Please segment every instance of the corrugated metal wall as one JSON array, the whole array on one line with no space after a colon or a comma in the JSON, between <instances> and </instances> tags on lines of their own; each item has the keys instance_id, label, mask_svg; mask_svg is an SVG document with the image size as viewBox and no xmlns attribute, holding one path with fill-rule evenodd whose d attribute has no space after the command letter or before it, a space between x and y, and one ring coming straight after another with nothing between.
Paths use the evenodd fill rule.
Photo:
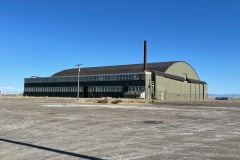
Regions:
<instances>
[{"instance_id":1,"label":"corrugated metal wall","mask_svg":"<svg viewBox=\"0 0 240 160\"><path fill-rule=\"evenodd\" d=\"M186 81L184 81L184 82L171 79L156 75L155 80L155 98L161 100L201 100L206 99L207 95L207 85L205 84L189 83Z\"/></svg>"}]
</instances>

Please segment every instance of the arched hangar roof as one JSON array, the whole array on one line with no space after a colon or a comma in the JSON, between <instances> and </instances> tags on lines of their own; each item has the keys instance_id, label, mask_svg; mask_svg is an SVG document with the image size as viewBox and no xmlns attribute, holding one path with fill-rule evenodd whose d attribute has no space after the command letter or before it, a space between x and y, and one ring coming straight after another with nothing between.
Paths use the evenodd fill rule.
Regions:
<instances>
[{"instance_id":1,"label":"arched hangar roof","mask_svg":"<svg viewBox=\"0 0 240 160\"><path fill-rule=\"evenodd\" d=\"M184 81L186 80L190 83L207 84L206 82L200 80L196 72L193 67L189 64L185 62L181 61L179 61L172 64L172 65L167 68L165 72L161 72L154 70L152 71L156 74L160 76L161 76L172 79L180 81Z\"/></svg>"},{"instance_id":2,"label":"arched hangar roof","mask_svg":"<svg viewBox=\"0 0 240 160\"><path fill-rule=\"evenodd\" d=\"M134 73L143 72L143 64L141 63L142 64L137 64L121 65L109 66L93 67L85 68L81 68L80 73L80 75L91 75L104 74L108 74L127 73ZM161 72L165 72L169 67L178 62L179 61L173 61L171 62L166 62L148 63L147 66L148 70L155 70ZM78 68L72 68L74 69L69 69L58 72L53 75L52 76L52 77L63 76L77 76L78 74Z\"/></svg>"},{"instance_id":3,"label":"arched hangar roof","mask_svg":"<svg viewBox=\"0 0 240 160\"><path fill-rule=\"evenodd\" d=\"M196 72L193 67L189 64L185 62L181 61L171 61L169 62L163 62L149 63L147 64L147 68L149 71L153 71L155 74L169 78L170 78L182 81L187 80L191 83L207 83L203 81L200 81L198 76ZM90 75L111 74L132 73L136 73L143 72L143 65L142 63L140 64L118 65L112 66L90 67L86 68L81 68L80 73L80 75ZM55 73L52 77L67 76L77 76L78 74L78 68L72 68Z\"/></svg>"}]
</instances>

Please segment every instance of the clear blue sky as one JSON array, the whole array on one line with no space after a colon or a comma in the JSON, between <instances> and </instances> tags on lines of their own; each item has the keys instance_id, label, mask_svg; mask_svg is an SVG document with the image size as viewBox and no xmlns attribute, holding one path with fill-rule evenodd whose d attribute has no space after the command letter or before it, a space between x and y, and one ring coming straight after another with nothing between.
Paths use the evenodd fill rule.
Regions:
<instances>
[{"instance_id":1,"label":"clear blue sky","mask_svg":"<svg viewBox=\"0 0 240 160\"><path fill-rule=\"evenodd\" d=\"M0 0L0 87L10 87L23 89L24 78L34 76L50 76L55 73L65 69L74 68L75 64L82 63L84 67L139 63L143 63L143 41L148 39L148 62L155 62L174 61L178 60L185 61L193 66L201 79L207 82L209 86L209 93L223 94L224 93L240 93L240 66L240 0Z\"/></svg>"}]
</instances>

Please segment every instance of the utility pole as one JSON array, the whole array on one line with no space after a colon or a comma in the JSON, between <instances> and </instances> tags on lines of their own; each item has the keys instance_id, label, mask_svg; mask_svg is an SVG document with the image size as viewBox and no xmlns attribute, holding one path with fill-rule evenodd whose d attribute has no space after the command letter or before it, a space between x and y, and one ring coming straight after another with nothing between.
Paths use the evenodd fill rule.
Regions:
<instances>
[{"instance_id":1,"label":"utility pole","mask_svg":"<svg viewBox=\"0 0 240 160\"><path fill-rule=\"evenodd\" d=\"M83 64L79 64L75 65L78 67L78 81L77 94L77 101L79 101L79 93L80 89L79 91L80 87L79 89L79 84L80 70L81 68L79 67Z\"/></svg>"}]
</instances>

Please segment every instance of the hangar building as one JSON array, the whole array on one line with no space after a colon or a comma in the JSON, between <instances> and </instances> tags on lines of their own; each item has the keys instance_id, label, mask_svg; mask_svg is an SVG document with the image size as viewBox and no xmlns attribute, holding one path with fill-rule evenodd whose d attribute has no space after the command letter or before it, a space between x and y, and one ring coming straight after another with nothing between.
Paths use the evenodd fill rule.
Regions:
<instances>
[{"instance_id":1,"label":"hangar building","mask_svg":"<svg viewBox=\"0 0 240 160\"><path fill-rule=\"evenodd\" d=\"M208 92L208 87L206 82L200 80L196 72L192 66L186 62L180 61L149 63L146 62L146 42L144 42L144 64L139 64L121 65L85 68L81 68L79 80L79 96L87 98L110 97L144 98L149 99L155 98L161 100L202 100L207 98ZM79 68L74 68L61 71L54 74L50 77L33 77L24 79L24 96L37 96L60 97L77 97L78 83L78 78Z\"/></svg>"}]
</instances>

